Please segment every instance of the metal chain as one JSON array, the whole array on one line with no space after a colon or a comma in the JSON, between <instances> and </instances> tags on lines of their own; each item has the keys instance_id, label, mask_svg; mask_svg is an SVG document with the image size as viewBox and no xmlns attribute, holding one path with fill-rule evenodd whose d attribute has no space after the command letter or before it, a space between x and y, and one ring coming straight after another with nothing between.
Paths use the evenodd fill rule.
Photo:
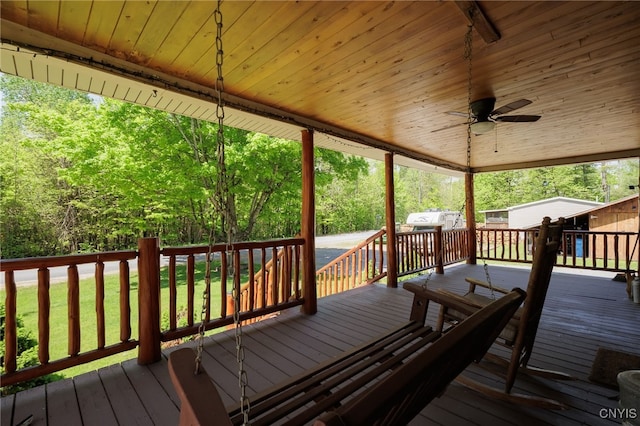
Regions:
<instances>
[{"instance_id":1,"label":"metal chain","mask_svg":"<svg viewBox=\"0 0 640 426\"><path fill-rule=\"evenodd\" d=\"M491 279L489 273L488 265L484 259L483 264L484 270L487 284L488 284L492 300L496 299L493 287L492 286Z\"/></svg>"},{"instance_id":2,"label":"metal chain","mask_svg":"<svg viewBox=\"0 0 640 426\"><path fill-rule=\"evenodd\" d=\"M240 318L240 304L241 300L240 293L240 284L234 278L233 293L234 309L233 316L235 331L236 353L236 359L238 367L238 383L240 391L240 408L243 418L243 425L250 425L249 419L250 402L246 392L248 384L248 376L244 366L245 354L243 343L243 337L242 326ZM234 263L231 261L231 271L233 271L232 276L234 276L235 270Z\"/></svg>"},{"instance_id":3,"label":"metal chain","mask_svg":"<svg viewBox=\"0 0 640 426\"><path fill-rule=\"evenodd\" d=\"M222 0L218 0L214 16L216 27L216 41L215 39L217 77L215 83L215 89L217 96L216 114L218 125L216 136L216 154L219 167L217 184L219 200L219 205L227 207L222 221L227 234L227 241L225 249L225 256L232 255L234 251L232 231L229 221L230 212L228 184L225 178L226 171L225 162L224 123L225 116L223 95L224 91L224 82L222 70L224 56L222 38L222 27L223 29L221 6ZM233 318L235 329L236 359L238 366L238 377L240 392L240 409L243 416L243 425L249 425L249 415L250 403L247 395L248 377L244 365L245 354L242 339L242 326L240 318L240 290L236 274L236 266L232 256L230 263L227 257L227 264L230 265L227 275L232 277L233 283L232 298L234 302ZM210 230L207 256L206 260L205 287L202 298L201 320L198 331L199 335L199 340L196 353L195 374L200 373L206 325L208 318L208 303L211 286L211 263L214 234L213 221Z\"/></svg>"},{"instance_id":4,"label":"metal chain","mask_svg":"<svg viewBox=\"0 0 640 426\"><path fill-rule=\"evenodd\" d=\"M472 113L471 107L472 99L472 57L473 33L472 35L473 27L473 23L468 26L468 29L465 35L464 46L464 57L467 61L468 65L468 82L467 105L468 109L467 111L468 115L467 130L467 155L466 160L467 172L471 173L471 135Z\"/></svg>"},{"instance_id":5,"label":"metal chain","mask_svg":"<svg viewBox=\"0 0 640 426\"><path fill-rule=\"evenodd\" d=\"M428 283L435 269L435 267L431 268L430 268L426 278L424 282L423 282L421 286L423 290L427 290L428 286Z\"/></svg>"},{"instance_id":6,"label":"metal chain","mask_svg":"<svg viewBox=\"0 0 640 426\"><path fill-rule=\"evenodd\" d=\"M214 227L212 222L209 234L208 245L208 251L206 257L205 288L202 295L202 300L200 322L198 329L198 342L196 351L195 368L194 374L198 374L201 373L201 368L202 356L204 348L204 342L206 327L206 323L208 320L208 304L211 285L211 262L214 233L213 231Z\"/></svg>"},{"instance_id":7,"label":"metal chain","mask_svg":"<svg viewBox=\"0 0 640 426\"><path fill-rule=\"evenodd\" d=\"M470 11L470 15L472 19L472 22L469 26L465 36L465 46L464 57L467 61L468 65L468 111L467 134L467 156L466 160L467 172L471 174L471 135L472 113L471 107L472 99L472 64L473 42L473 11ZM488 283L492 299L495 300L495 294L492 285L487 264L485 259L483 259L483 266L487 283Z\"/></svg>"},{"instance_id":8,"label":"metal chain","mask_svg":"<svg viewBox=\"0 0 640 426\"><path fill-rule=\"evenodd\" d=\"M218 120L217 142L218 152L218 163L222 168L219 172L219 186L222 194L223 202L227 207L225 221L225 225L227 233L227 242L225 252L227 256L236 252L233 243L233 234L229 219L229 198L228 183L225 179L226 174L224 144L224 119L225 115L223 94L224 90L224 82L222 69L224 56L222 37L223 19L221 8L222 0L218 0L214 14L216 25L216 57L217 77L215 87L218 98L217 101L216 116ZM238 383L240 391L239 403L243 419L243 425L249 425L250 402L247 395L248 377L244 364L245 356L242 327L240 316L241 300L241 291L239 281L236 276L238 272L234 260L235 256L232 256L231 261L227 262L229 266L229 274L232 278L233 282L232 298L234 303L233 318L235 329L236 359L238 367Z\"/></svg>"}]
</instances>

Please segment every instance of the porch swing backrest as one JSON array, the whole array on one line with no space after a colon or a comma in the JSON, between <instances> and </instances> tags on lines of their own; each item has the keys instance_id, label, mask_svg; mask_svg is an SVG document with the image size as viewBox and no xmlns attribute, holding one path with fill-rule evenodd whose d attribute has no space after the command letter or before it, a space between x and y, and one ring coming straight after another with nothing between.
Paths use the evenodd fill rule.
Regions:
<instances>
[{"instance_id":1,"label":"porch swing backrest","mask_svg":"<svg viewBox=\"0 0 640 426\"><path fill-rule=\"evenodd\" d=\"M553 269L557 259L558 250L561 244L561 240L564 218L559 218L557 222L552 225L550 217L544 217L533 245L534 250L531 270L526 288L527 298L521 308L517 310L514 316L501 333L500 338L510 347L515 346L522 355L525 365L531 353L537 332ZM469 285L469 291L464 296L465 302L477 308L484 306L492 300L490 297L476 293L478 287L483 287L499 293L507 293L505 289L495 286L490 286L486 282L473 278L465 278ZM440 321L461 320L468 315L447 307L441 315ZM447 290L438 290L447 293ZM442 323L437 326L442 328Z\"/></svg>"}]
</instances>

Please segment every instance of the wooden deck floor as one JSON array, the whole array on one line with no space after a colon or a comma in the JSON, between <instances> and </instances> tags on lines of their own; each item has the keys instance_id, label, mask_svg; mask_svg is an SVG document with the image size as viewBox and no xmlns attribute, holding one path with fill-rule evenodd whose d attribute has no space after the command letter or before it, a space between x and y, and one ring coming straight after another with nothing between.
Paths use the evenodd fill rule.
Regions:
<instances>
[{"instance_id":1,"label":"wooden deck floor","mask_svg":"<svg viewBox=\"0 0 640 426\"><path fill-rule=\"evenodd\" d=\"M623 283L611 281L613 274L596 276L588 272L555 269L532 359L530 365L564 371L572 375L578 380L565 382L518 377L515 390L555 398L567 404L569 410L555 411L524 407L493 400L453 382L442 397L435 400L412 421L413 425L529 425L620 424L619 419L602 419L600 410L617 407L617 391L592 383L588 379L596 352L599 346L640 355L640 306L627 299ZM408 318L409 294L401 288L393 289L375 285L319 300L319 313L311 317L302 315L295 309L260 323L244 327L245 362L249 381L249 393L254 393L375 336ZM166 358L151 366L138 366L134 360L69 379L19 393L2 399L1 426L15 425L30 415L34 416L34 425L176 425L179 417L178 402L168 376ZM207 337L204 365L217 384L226 403L233 403L239 395L233 331ZM464 289L463 276L485 277L481 266L458 265L447 269L445 275L432 275L429 287L446 287L461 293ZM490 270L492 283L507 288L525 285L529 269L492 266ZM464 373L488 383L501 384L478 366L473 365ZM429 320L433 322L437 305L430 309Z\"/></svg>"}]
</instances>

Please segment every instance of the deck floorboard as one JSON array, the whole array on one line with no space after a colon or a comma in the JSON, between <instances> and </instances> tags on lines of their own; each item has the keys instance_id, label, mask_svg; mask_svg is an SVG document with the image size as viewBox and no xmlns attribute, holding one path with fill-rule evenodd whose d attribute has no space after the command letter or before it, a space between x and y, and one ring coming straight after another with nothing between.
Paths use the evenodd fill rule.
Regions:
<instances>
[{"instance_id":1,"label":"deck floorboard","mask_svg":"<svg viewBox=\"0 0 640 426\"><path fill-rule=\"evenodd\" d=\"M436 399L412 421L410 425L580 425L619 425L619 419L602 419L599 410L617 407L617 391L589 381L590 370L599 346L640 355L640 331L637 326L640 306L627 299L624 283L613 282L610 275L557 268L553 276L530 365L569 373L577 379L572 381L557 381L519 375L513 392L556 398L569 406L568 410L554 411L516 405L494 400L454 382L441 397ZM264 321L243 327L243 342L245 349L245 366L249 380L248 394L252 395L405 322L408 318L412 294L403 290L374 285L318 300L318 314L312 316L302 315L296 307ZM32 414L37 424L57 425L62 424L102 424L176 425L179 413L179 402L168 375L166 359L171 351L183 346L195 347L195 341L164 349L162 362L140 367L134 360L2 398L2 426L14 424ZM218 387L224 404L234 404L239 396L234 330L228 330L205 337L203 365ZM467 287L464 276L486 279L482 266L457 265L447 268L444 275L432 274L427 285L432 288L442 287L463 294ZM492 284L508 289L526 286L529 268L490 266ZM463 373L479 381L501 388L504 384L499 377L487 371L487 361L472 365ZM429 306L427 321L435 324L438 305ZM505 354L505 348L494 345L491 352Z\"/></svg>"},{"instance_id":2,"label":"deck floorboard","mask_svg":"<svg viewBox=\"0 0 640 426\"><path fill-rule=\"evenodd\" d=\"M75 391L74 383L72 379L59 380L47 385L47 408L48 424L52 426L63 426L73 424L80 424L82 420Z\"/></svg>"}]
</instances>

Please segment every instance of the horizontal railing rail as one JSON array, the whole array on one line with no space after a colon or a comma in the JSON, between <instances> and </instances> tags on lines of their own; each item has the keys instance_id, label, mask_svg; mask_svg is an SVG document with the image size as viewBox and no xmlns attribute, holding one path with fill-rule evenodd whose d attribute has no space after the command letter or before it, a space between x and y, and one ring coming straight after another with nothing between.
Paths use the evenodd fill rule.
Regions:
<instances>
[{"instance_id":1,"label":"horizontal railing rail","mask_svg":"<svg viewBox=\"0 0 640 426\"><path fill-rule=\"evenodd\" d=\"M619 272L638 269L638 260L632 258L638 234L631 232L605 232L564 230L557 260L557 266ZM535 229L495 229L479 228L477 232L477 257L480 259L510 262L531 263L533 256L531 250L536 231Z\"/></svg>"},{"instance_id":2,"label":"horizontal railing rail","mask_svg":"<svg viewBox=\"0 0 640 426\"><path fill-rule=\"evenodd\" d=\"M0 266L5 278L5 335L4 372L1 377L2 387L25 381L135 348L139 342L131 336L131 305L130 301L131 279L129 261L137 258L137 251L121 251L116 252L37 258L13 259L0 261ZM19 311L18 298L19 291L16 284L15 271L37 270L37 318L38 364L19 369L17 363L18 350L17 317ZM105 297L105 262L119 262L119 341L108 342L106 336ZM67 342L67 356L51 359L50 353L51 341L51 313L52 301L55 305L66 304ZM90 344L85 341L93 341L94 336L83 337L81 331L81 322L89 320L86 316L81 319L80 296L86 293L95 293L94 310L83 315L95 315L96 330L95 334L96 346L88 350L80 350ZM50 268L67 266L66 291L66 301L51 300L50 287L51 281ZM80 277L78 265L94 264L94 288L80 288ZM65 337L56 335L57 340Z\"/></svg>"}]
</instances>

